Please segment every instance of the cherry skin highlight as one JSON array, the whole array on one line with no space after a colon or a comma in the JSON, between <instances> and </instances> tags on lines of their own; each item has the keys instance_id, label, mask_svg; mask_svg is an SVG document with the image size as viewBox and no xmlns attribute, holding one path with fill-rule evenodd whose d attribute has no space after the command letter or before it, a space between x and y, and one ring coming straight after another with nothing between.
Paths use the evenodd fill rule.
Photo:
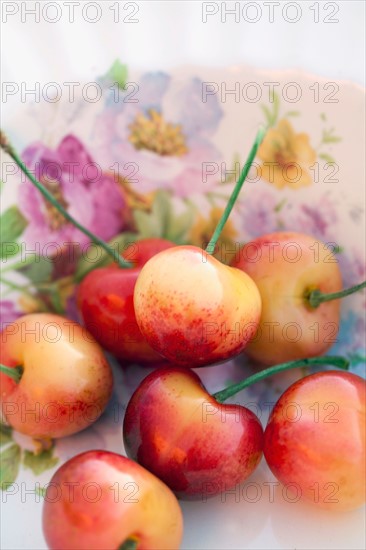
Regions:
<instances>
[{"instance_id":1,"label":"cherry skin highlight","mask_svg":"<svg viewBox=\"0 0 366 550\"><path fill-rule=\"evenodd\" d=\"M291 232L277 232L260 237L244 245L231 265L246 272L256 283L262 298L262 311L257 334L248 345L245 352L261 363L270 365L303 358L323 355L336 341L339 328L340 310L340 300L334 300L321 304L316 308L312 308L306 298L310 291L317 289L324 293L338 292L342 287L342 279L336 258L325 244L308 235Z\"/></svg>"},{"instance_id":2,"label":"cherry skin highlight","mask_svg":"<svg viewBox=\"0 0 366 550\"><path fill-rule=\"evenodd\" d=\"M255 333L258 325L261 308L261 299L257 288L250 277L241 271L224 265L201 249L193 246L178 246L164 251L151 258L142 269L135 286L134 301L137 322L144 336L153 349L175 364L190 367L202 366L220 362L240 353Z\"/></svg>"},{"instance_id":3,"label":"cherry skin highlight","mask_svg":"<svg viewBox=\"0 0 366 550\"><path fill-rule=\"evenodd\" d=\"M292 385L278 400L271 414L265 431L264 446L264 454L270 468L279 481L296 487L296 494L311 503L321 507L337 510L349 510L362 506L365 502L366 426L365 422L366 406L366 392L365 381L360 377L349 372L337 371L325 371L305 377Z\"/></svg>"},{"instance_id":4,"label":"cherry skin highlight","mask_svg":"<svg viewBox=\"0 0 366 550\"><path fill-rule=\"evenodd\" d=\"M164 550L178 550L182 537L182 516L178 502L172 492L156 477L136 463L115 453L101 450L96 450L80 454L68 461L56 472L48 485L43 508L43 529L46 541L51 550L116 550L129 541L134 541L138 550L150 550L155 547Z\"/></svg>"},{"instance_id":5,"label":"cherry skin highlight","mask_svg":"<svg viewBox=\"0 0 366 550\"><path fill-rule=\"evenodd\" d=\"M0 371L1 393L0 398L2 414L8 424L18 431L36 438L57 438L75 433L91 425L103 412L111 396L113 381L111 369L100 347L86 330L77 323L60 316L46 313L24 315L7 326L1 334L0 350L1 364L10 367L20 366L24 370L18 383Z\"/></svg>"},{"instance_id":6,"label":"cherry skin highlight","mask_svg":"<svg viewBox=\"0 0 366 550\"><path fill-rule=\"evenodd\" d=\"M163 239L151 238L139 241L130 245L124 253L124 258L133 264L133 268L121 269L115 264L104 268L99 268L92 271L83 279L78 290L78 307L85 326L102 346L120 360L127 362L148 363L162 363L163 359L160 354L153 350L142 335L136 321L133 299L135 284L142 267L149 259L159 252L174 246L174 243Z\"/></svg>"},{"instance_id":7,"label":"cherry skin highlight","mask_svg":"<svg viewBox=\"0 0 366 550\"><path fill-rule=\"evenodd\" d=\"M145 378L131 398L126 411L123 428L125 448L128 456L136 460L168 485L180 498L191 499L202 499L230 489L247 478L255 469L262 457L263 430L258 418L249 410L242 406L221 404L208 393L195 373L185 368L158 369Z\"/></svg>"}]
</instances>

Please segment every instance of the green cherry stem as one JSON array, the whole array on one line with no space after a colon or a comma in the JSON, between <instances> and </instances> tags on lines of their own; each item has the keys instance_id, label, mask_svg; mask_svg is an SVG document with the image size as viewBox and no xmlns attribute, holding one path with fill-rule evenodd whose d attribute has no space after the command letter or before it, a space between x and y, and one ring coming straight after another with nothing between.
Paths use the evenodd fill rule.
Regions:
<instances>
[{"instance_id":1,"label":"green cherry stem","mask_svg":"<svg viewBox=\"0 0 366 550\"><path fill-rule=\"evenodd\" d=\"M137 550L138 546L138 542L136 539L128 538L119 546L118 550Z\"/></svg>"},{"instance_id":2,"label":"green cherry stem","mask_svg":"<svg viewBox=\"0 0 366 550\"><path fill-rule=\"evenodd\" d=\"M23 368L20 366L12 367L8 367L2 364L0 364L0 372L1 372L13 379L16 383L19 383L23 373Z\"/></svg>"},{"instance_id":3,"label":"green cherry stem","mask_svg":"<svg viewBox=\"0 0 366 550\"><path fill-rule=\"evenodd\" d=\"M307 358L280 364L266 369L253 375L242 381L213 394L213 398L218 402L222 403L245 388L268 377L283 371L301 367L319 365L331 365L346 370L349 368L350 363L348 359L340 356L323 356L319 357Z\"/></svg>"},{"instance_id":4,"label":"green cherry stem","mask_svg":"<svg viewBox=\"0 0 366 550\"><path fill-rule=\"evenodd\" d=\"M340 291L332 293L323 293L317 289L311 291L305 296L311 308L317 308L321 303L337 299L339 299L352 294L366 287L366 281L361 283Z\"/></svg>"},{"instance_id":5,"label":"green cherry stem","mask_svg":"<svg viewBox=\"0 0 366 550\"><path fill-rule=\"evenodd\" d=\"M48 189L39 182L28 169L26 165L21 160L13 148L9 143L3 132L0 132L0 147L13 159L16 164L43 196L48 201L56 208L61 215L83 233L89 237L93 242L103 248L107 254L111 256L116 263L122 268L132 267L132 264L123 259L118 253L104 241L83 226L69 214L67 210L61 205Z\"/></svg>"},{"instance_id":6,"label":"green cherry stem","mask_svg":"<svg viewBox=\"0 0 366 550\"><path fill-rule=\"evenodd\" d=\"M223 213L216 227L212 237L206 248L206 252L209 254L213 254L218 239L229 216L240 192L260 145L265 137L266 131L262 126L258 131L254 142L245 164L241 172L238 180L230 197Z\"/></svg>"}]
</instances>

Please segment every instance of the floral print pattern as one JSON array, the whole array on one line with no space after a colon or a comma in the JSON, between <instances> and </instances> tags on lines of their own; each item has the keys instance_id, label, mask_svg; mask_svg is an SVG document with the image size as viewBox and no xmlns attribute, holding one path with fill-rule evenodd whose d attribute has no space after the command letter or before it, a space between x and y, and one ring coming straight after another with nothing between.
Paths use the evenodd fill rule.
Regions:
<instances>
[{"instance_id":1,"label":"floral print pattern","mask_svg":"<svg viewBox=\"0 0 366 550\"><path fill-rule=\"evenodd\" d=\"M35 143L25 149L22 155L25 164L34 172L36 176L77 221L103 239L109 240L122 229L124 224L123 213L125 202L122 191L111 175L103 173L99 165L93 161L83 144L74 135L68 135L62 139L54 152L41 143ZM23 236L26 243L33 247L36 243L42 251L50 242L62 248L69 242L78 243L81 247L89 243L89 239L69 222L49 203L44 199L30 181L26 180L19 187L19 202L21 210L27 220L28 224Z\"/></svg>"},{"instance_id":2,"label":"floral print pattern","mask_svg":"<svg viewBox=\"0 0 366 550\"><path fill-rule=\"evenodd\" d=\"M310 171L310 167L315 163L316 157L316 151L310 146L309 137L306 133L300 133L296 134L290 122L286 119L281 119L276 128L270 128L265 138L258 151L258 156L262 162L261 167L261 174L264 179L279 189L281 189L287 186L295 189L299 187L310 185L312 182L312 177Z\"/></svg>"},{"instance_id":3,"label":"floral print pattern","mask_svg":"<svg viewBox=\"0 0 366 550\"><path fill-rule=\"evenodd\" d=\"M130 89L122 91L116 102L115 92L111 91L106 103L106 108L96 120L95 131L98 155L101 162L111 166L118 160L119 174L128 179L132 177L135 181L134 188L140 193L146 193L160 189L167 189L182 197L186 197L194 190L207 191L216 182L212 177L207 183L202 180L202 162L218 162L222 160L219 152L212 142L210 138L217 128L222 117L222 110L216 97L208 96L206 104L202 100L202 81L198 78L182 81L175 79L165 73L147 73L135 84L132 93Z\"/></svg>"}]
</instances>

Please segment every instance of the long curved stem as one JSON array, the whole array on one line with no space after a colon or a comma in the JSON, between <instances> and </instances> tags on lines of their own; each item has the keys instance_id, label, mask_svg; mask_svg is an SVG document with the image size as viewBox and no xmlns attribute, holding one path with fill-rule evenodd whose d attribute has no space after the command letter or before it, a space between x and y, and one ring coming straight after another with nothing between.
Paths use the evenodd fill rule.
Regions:
<instances>
[{"instance_id":1,"label":"long curved stem","mask_svg":"<svg viewBox=\"0 0 366 550\"><path fill-rule=\"evenodd\" d=\"M69 214L67 210L57 201L50 191L39 182L28 169L26 165L21 160L13 148L8 142L3 132L1 132L0 141L0 146L14 161L20 169L40 192L44 197L48 201L56 208L61 215L83 233L89 237L91 241L103 248L107 254L111 256L116 263L122 268L132 267L132 264L123 259L118 253L104 241L83 226Z\"/></svg>"},{"instance_id":2,"label":"long curved stem","mask_svg":"<svg viewBox=\"0 0 366 550\"><path fill-rule=\"evenodd\" d=\"M311 291L306 297L310 306L314 308L318 307L321 303L337 299L339 299L352 294L366 287L366 280L361 283L334 293L323 293L317 289Z\"/></svg>"},{"instance_id":3,"label":"long curved stem","mask_svg":"<svg viewBox=\"0 0 366 550\"><path fill-rule=\"evenodd\" d=\"M268 377L283 371L305 366L322 365L331 365L346 370L348 369L350 363L348 359L340 356L324 356L320 357L316 357L297 360L280 364L266 369L249 377L241 382L232 385L212 395L215 400L221 403L239 392L245 388Z\"/></svg>"},{"instance_id":4,"label":"long curved stem","mask_svg":"<svg viewBox=\"0 0 366 550\"><path fill-rule=\"evenodd\" d=\"M216 227L212 237L206 248L206 252L209 254L213 254L218 239L229 216L231 212L250 169L258 149L264 138L266 131L264 128L260 128L257 134L253 145L236 184L222 215Z\"/></svg>"}]
</instances>

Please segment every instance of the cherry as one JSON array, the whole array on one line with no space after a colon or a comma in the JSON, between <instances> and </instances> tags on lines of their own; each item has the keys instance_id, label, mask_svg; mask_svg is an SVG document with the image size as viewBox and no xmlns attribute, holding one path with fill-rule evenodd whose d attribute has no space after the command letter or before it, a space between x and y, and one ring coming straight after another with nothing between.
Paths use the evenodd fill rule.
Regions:
<instances>
[{"instance_id":1,"label":"cherry","mask_svg":"<svg viewBox=\"0 0 366 550\"><path fill-rule=\"evenodd\" d=\"M277 402L271 414L265 432L264 454L269 466L276 477L283 483L293 487L298 496L318 506L338 510L349 510L363 505L365 501L366 427L365 419L366 395L365 381L360 377L349 372L327 371L307 376L290 386Z\"/></svg>"},{"instance_id":2,"label":"cherry","mask_svg":"<svg viewBox=\"0 0 366 550\"><path fill-rule=\"evenodd\" d=\"M164 239L154 238L148 238L131 244L123 254L124 258L131 263L133 267L119 270L115 264L104 268L96 269L88 273L81 283L78 290L78 305L84 324L97 341L107 350L123 361L142 363L153 363L162 362L163 358L149 346L142 334L136 322L133 300L133 294L137 278L143 265L152 257L159 252L174 246L172 242Z\"/></svg>"},{"instance_id":3,"label":"cherry","mask_svg":"<svg viewBox=\"0 0 366 550\"><path fill-rule=\"evenodd\" d=\"M162 252L153 257L142 269L135 286L134 301L137 322L142 333L151 347L169 360L183 366L192 367L208 365L222 361L240 353L257 330L261 309L261 299L256 286L249 276L239 270L226 266L196 246L178 246Z\"/></svg>"},{"instance_id":4,"label":"cherry","mask_svg":"<svg viewBox=\"0 0 366 550\"><path fill-rule=\"evenodd\" d=\"M218 402L208 393L195 373L187 369L175 367L166 369L158 369L145 378L131 398L126 411L123 430L125 446L128 456L137 461L165 482L179 497L191 499L202 499L231 488L245 479L254 471L262 456L263 430L258 418L250 410L238 405L225 405Z\"/></svg>"},{"instance_id":5,"label":"cherry","mask_svg":"<svg viewBox=\"0 0 366 550\"><path fill-rule=\"evenodd\" d=\"M0 398L2 415L11 426L18 431L36 438L57 438L75 433L89 426L102 414L111 396L113 379L111 370L102 350L89 333L80 325L61 316L45 313L25 315L9 325L1 332L0 356L2 364L0 368L1 393Z\"/></svg>"},{"instance_id":6,"label":"cherry","mask_svg":"<svg viewBox=\"0 0 366 550\"><path fill-rule=\"evenodd\" d=\"M149 550L153 548L172 550L179 549L182 536L182 516L178 502L170 490L158 479L139 465L123 456L102 450L96 450L80 454L65 463L54 475L47 487L43 511L43 530L48 546L52 550L133 550Z\"/></svg>"},{"instance_id":7,"label":"cherry","mask_svg":"<svg viewBox=\"0 0 366 550\"><path fill-rule=\"evenodd\" d=\"M257 287L248 275L221 263L210 255L214 250L219 236L231 212L264 135L264 130L259 130L249 155L222 216L205 251L195 246L180 246L161 252L149 260L143 268L137 280L134 293L134 303L137 322L142 333L152 348L169 360L183 366L198 367L225 360L241 352L256 331L261 309L261 300Z\"/></svg>"},{"instance_id":8,"label":"cherry","mask_svg":"<svg viewBox=\"0 0 366 550\"><path fill-rule=\"evenodd\" d=\"M326 352L336 340L339 328L340 306L339 298L362 288L365 283L348 290L342 290L342 279L336 258L325 244L308 235L291 232L277 232L260 237L244 245L232 262L232 266L241 269L253 279L259 290L262 300L262 312L257 334L251 341L244 352L264 364L269 364L320 355Z\"/></svg>"}]
</instances>

